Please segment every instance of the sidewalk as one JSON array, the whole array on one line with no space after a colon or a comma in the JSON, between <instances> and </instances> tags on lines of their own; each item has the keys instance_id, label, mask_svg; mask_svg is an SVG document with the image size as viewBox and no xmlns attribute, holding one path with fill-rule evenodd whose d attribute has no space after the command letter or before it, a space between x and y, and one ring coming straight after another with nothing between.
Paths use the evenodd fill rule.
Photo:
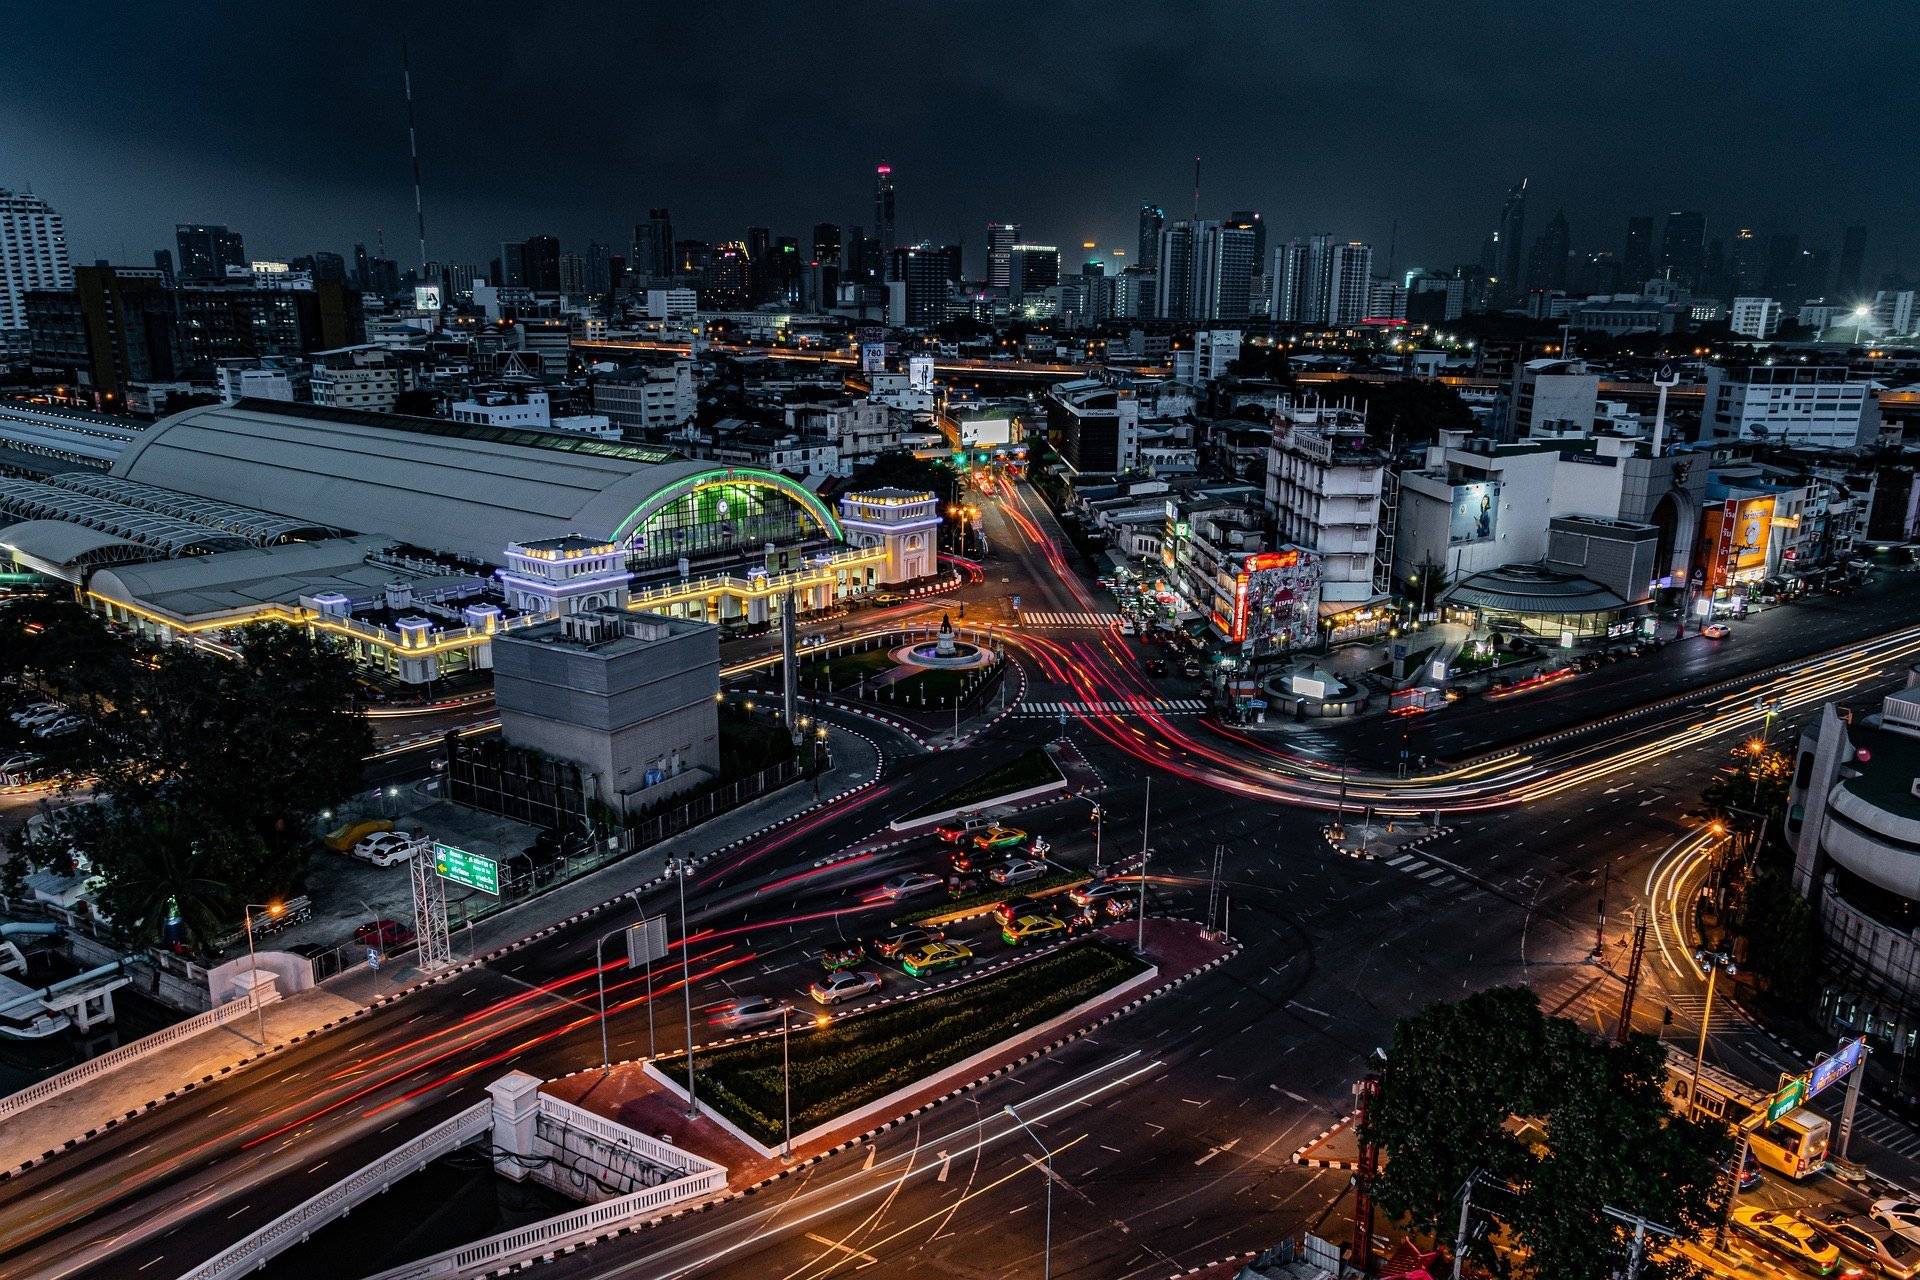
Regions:
<instances>
[{"instance_id":1,"label":"sidewalk","mask_svg":"<svg viewBox=\"0 0 1920 1280\"><path fill-rule=\"evenodd\" d=\"M829 725L834 765L820 780L819 798L811 782L802 782L520 904L454 935L455 966L443 978L534 937L550 933L661 877L665 859L681 854L703 862L801 813L829 804L876 781L882 757L875 743L859 730ZM253 1018L244 1018L182 1040L22 1111L0 1127L0 1178L21 1170L179 1094L227 1074L261 1057ZM410 963L390 963L376 972L362 965L317 987L265 1007L268 1043L276 1048L348 1019L431 981Z\"/></svg>"},{"instance_id":2,"label":"sidewalk","mask_svg":"<svg viewBox=\"0 0 1920 1280\"><path fill-rule=\"evenodd\" d=\"M261 1055L256 1019L246 1016L157 1050L114 1071L27 1108L0 1124L0 1177L34 1165L173 1096L212 1081ZM265 1006L262 1011L269 1046L283 1046L359 1012L357 1003L315 988Z\"/></svg>"}]
</instances>

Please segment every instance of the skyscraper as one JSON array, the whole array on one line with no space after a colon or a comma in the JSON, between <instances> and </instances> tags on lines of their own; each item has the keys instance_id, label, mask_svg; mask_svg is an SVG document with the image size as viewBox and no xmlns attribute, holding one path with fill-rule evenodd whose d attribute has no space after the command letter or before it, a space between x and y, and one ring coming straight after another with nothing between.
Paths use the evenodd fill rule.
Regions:
<instances>
[{"instance_id":1,"label":"skyscraper","mask_svg":"<svg viewBox=\"0 0 1920 1280\"><path fill-rule=\"evenodd\" d=\"M1366 317L1371 270L1372 252L1370 245L1357 241L1350 241L1331 248L1327 256L1328 268L1325 322L1334 325L1356 323Z\"/></svg>"},{"instance_id":2,"label":"skyscraper","mask_svg":"<svg viewBox=\"0 0 1920 1280\"><path fill-rule=\"evenodd\" d=\"M892 251L896 248L895 195L891 166L885 162L876 166L876 183L874 200L875 220L875 236L883 253L891 260Z\"/></svg>"},{"instance_id":3,"label":"skyscraper","mask_svg":"<svg viewBox=\"0 0 1920 1280\"><path fill-rule=\"evenodd\" d=\"M1534 243L1528 263L1526 281L1528 289L1565 290L1567 286L1570 232L1564 209L1558 211Z\"/></svg>"},{"instance_id":4,"label":"skyscraper","mask_svg":"<svg viewBox=\"0 0 1920 1280\"><path fill-rule=\"evenodd\" d=\"M1155 259L1157 266L1157 292L1154 314L1162 319L1185 320L1193 318L1191 308L1194 240L1194 225L1185 219L1166 225L1160 234Z\"/></svg>"},{"instance_id":5,"label":"skyscraper","mask_svg":"<svg viewBox=\"0 0 1920 1280\"><path fill-rule=\"evenodd\" d=\"M1655 263L1653 249L1653 217L1629 217L1625 246L1621 262L1621 272L1625 287L1637 291L1655 272Z\"/></svg>"},{"instance_id":6,"label":"skyscraper","mask_svg":"<svg viewBox=\"0 0 1920 1280\"><path fill-rule=\"evenodd\" d=\"M1496 280L1494 291L1496 298L1506 301L1517 300L1525 289L1523 253L1526 199L1528 180L1524 178L1508 190L1494 235L1494 257L1491 268Z\"/></svg>"},{"instance_id":7,"label":"skyscraper","mask_svg":"<svg viewBox=\"0 0 1920 1280\"><path fill-rule=\"evenodd\" d=\"M1010 297L1016 300L1043 293L1060 282L1060 252L1057 246L1036 244L1011 244L1008 250L1008 276Z\"/></svg>"},{"instance_id":8,"label":"skyscraper","mask_svg":"<svg viewBox=\"0 0 1920 1280\"><path fill-rule=\"evenodd\" d=\"M940 323L945 317L945 307L949 289L947 253L943 250L922 245L896 248L890 255L891 298L888 318L891 323L912 327L928 327Z\"/></svg>"},{"instance_id":9,"label":"skyscraper","mask_svg":"<svg viewBox=\"0 0 1920 1280\"><path fill-rule=\"evenodd\" d=\"M179 255L179 280L191 282L219 281L225 278L226 267L245 266L247 262L241 234L224 226L191 224L176 224L176 244Z\"/></svg>"},{"instance_id":10,"label":"skyscraper","mask_svg":"<svg viewBox=\"0 0 1920 1280\"><path fill-rule=\"evenodd\" d=\"M1763 243L1751 228L1739 228L1735 234L1728 258L1727 267L1734 293L1754 294L1762 287L1765 276L1766 255Z\"/></svg>"},{"instance_id":11,"label":"skyscraper","mask_svg":"<svg viewBox=\"0 0 1920 1280\"><path fill-rule=\"evenodd\" d=\"M1667 215L1663 229L1659 267L1661 274L1688 288L1692 288L1698 280L1703 265L1704 243L1704 215L1697 211L1674 211Z\"/></svg>"},{"instance_id":12,"label":"skyscraper","mask_svg":"<svg viewBox=\"0 0 1920 1280\"><path fill-rule=\"evenodd\" d=\"M1305 320L1306 285L1309 262L1309 246L1296 238L1276 247L1267 270L1270 278L1271 318L1277 322L1301 322Z\"/></svg>"},{"instance_id":13,"label":"skyscraper","mask_svg":"<svg viewBox=\"0 0 1920 1280\"><path fill-rule=\"evenodd\" d=\"M537 235L527 239L521 247L522 283L528 288L537 292L558 293L563 291L560 260L561 256L560 242L555 236Z\"/></svg>"},{"instance_id":14,"label":"skyscraper","mask_svg":"<svg viewBox=\"0 0 1920 1280\"><path fill-rule=\"evenodd\" d=\"M842 261L842 232L838 225L830 223L816 224L813 230L813 260L823 265L839 265Z\"/></svg>"},{"instance_id":15,"label":"skyscraper","mask_svg":"<svg viewBox=\"0 0 1920 1280\"><path fill-rule=\"evenodd\" d=\"M1862 274L1867 234L1867 228L1863 225L1853 225L1845 229L1835 284L1836 291L1844 301L1851 301L1859 294Z\"/></svg>"},{"instance_id":16,"label":"skyscraper","mask_svg":"<svg viewBox=\"0 0 1920 1280\"><path fill-rule=\"evenodd\" d=\"M0 189L0 355L24 354L28 346L28 326L24 297L28 290L70 290L75 286L62 217L37 196Z\"/></svg>"},{"instance_id":17,"label":"skyscraper","mask_svg":"<svg viewBox=\"0 0 1920 1280\"><path fill-rule=\"evenodd\" d=\"M1255 266L1253 229L1210 220L1172 222L1162 233L1159 252L1159 292L1157 314L1168 319L1200 321L1244 321L1249 316L1253 270Z\"/></svg>"},{"instance_id":18,"label":"skyscraper","mask_svg":"<svg viewBox=\"0 0 1920 1280\"><path fill-rule=\"evenodd\" d=\"M648 221L635 224L629 270L646 280L664 281L674 276L675 254L671 222L668 208L649 209Z\"/></svg>"},{"instance_id":19,"label":"skyscraper","mask_svg":"<svg viewBox=\"0 0 1920 1280\"><path fill-rule=\"evenodd\" d=\"M1257 211L1235 211L1227 218L1225 226L1251 231L1256 270L1264 263L1266 254L1266 232L1262 215Z\"/></svg>"},{"instance_id":20,"label":"skyscraper","mask_svg":"<svg viewBox=\"0 0 1920 1280\"><path fill-rule=\"evenodd\" d=\"M1021 225L1010 223L989 223L987 229L987 282L991 287L1004 291L1009 290L1012 284L1011 265L1011 250L1020 239Z\"/></svg>"},{"instance_id":21,"label":"skyscraper","mask_svg":"<svg viewBox=\"0 0 1920 1280\"><path fill-rule=\"evenodd\" d=\"M1156 270L1159 264L1160 240L1166 221L1164 210L1160 206L1144 205L1139 209L1137 258L1134 264L1145 270Z\"/></svg>"}]
</instances>

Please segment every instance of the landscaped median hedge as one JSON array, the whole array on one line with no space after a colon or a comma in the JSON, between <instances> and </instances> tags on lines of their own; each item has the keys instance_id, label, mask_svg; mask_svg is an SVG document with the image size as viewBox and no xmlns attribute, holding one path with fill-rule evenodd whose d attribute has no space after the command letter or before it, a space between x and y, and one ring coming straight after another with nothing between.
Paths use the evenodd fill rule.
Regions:
<instances>
[{"instance_id":1,"label":"landscaped median hedge","mask_svg":"<svg viewBox=\"0 0 1920 1280\"><path fill-rule=\"evenodd\" d=\"M897 917L898 924L939 924L971 914L982 908L1018 897L1034 897L1051 894L1092 879L1087 872L1070 868L1055 868L1032 880L1014 886L994 886L980 892L914 910Z\"/></svg>"},{"instance_id":2,"label":"landscaped median hedge","mask_svg":"<svg viewBox=\"0 0 1920 1280\"><path fill-rule=\"evenodd\" d=\"M1088 940L993 975L841 1021L823 1029L796 1030L791 1039L792 1130L797 1135L899 1090L1059 1015L1142 972L1147 966L1128 951L1101 940ZM782 1142L782 1039L777 1035L699 1055L695 1070L699 1098L767 1147ZM661 1059L657 1069L669 1079L685 1070L675 1059Z\"/></svg>"},{"instance_id":3,"label":"landscaped median hedge","mask_svg":"<svg viewBox=\"0 0 1920 1280\"><path fill-rule=\"evenodd\" d=\"M973 780L935 798L903 818L911 818L964 809L991 801L1001 796L1063 780L1064 775L1044 747L1035 747L1011 759Z\"/></svg>"}]
</instances>

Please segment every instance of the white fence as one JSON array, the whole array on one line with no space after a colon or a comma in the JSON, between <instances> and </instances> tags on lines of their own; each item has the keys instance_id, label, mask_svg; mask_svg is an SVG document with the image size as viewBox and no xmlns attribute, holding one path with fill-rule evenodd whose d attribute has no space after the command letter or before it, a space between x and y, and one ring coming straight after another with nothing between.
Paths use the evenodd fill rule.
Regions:
<instances>
[{"instance_id":1,"label":"white fence","mask_svg":"<svg viewBox=\"0 0 1920 1280\"><path fill-rule=\"evenodd\" d=\"M543 1093L539 1097L540 1113L568 1128L587 1133L606 1142L611 1146L637 1154L652 1163L683 1174L703 1171L716 1167L682 1149L661 1143L645 1135L564 1100Z\"/></svg>"},{"instance_id":2,"label":"white fence","mask_svg":"<svg viewBox=\"0 0 1920 1280\"><path fill-rule=\"evenodd\" d=\"M313 1197L205 1263L184 1274L180 1280L225 1280L248 1273L372 1196L384 1192L393 1182L417 1171L437 1159L491 1131L492 1101L481 1101L418 1136Z\"/></svg>"},{"instance_id":3,"label":"white fence","mask_svg":"<svg viewBox=\"0 0 1920 1280\"><path fill-rule=\"evenodd\" d=\"M710 1167L680 1178L526 1227L490 1237L436 1256L380 1273L369 1280L430 1280L437 1277L456 1277L536 1258L561 1248L586 1243L640 1215L719 1190L726 1185L726 1169Z\"/></svg>"},{"instance_id":4,"label":"white fence","mask_svg":"<svg viewBox=\"0 0 1920 1280\"><path fill-rule=\"evenodd\" d=\"M253 996L231 1001L72 1067L55 1076L38 1082L0 1100L0 1121L88 1081L113 1071L154 1051L252 1013Z\"/></svg>"}]
</instances>

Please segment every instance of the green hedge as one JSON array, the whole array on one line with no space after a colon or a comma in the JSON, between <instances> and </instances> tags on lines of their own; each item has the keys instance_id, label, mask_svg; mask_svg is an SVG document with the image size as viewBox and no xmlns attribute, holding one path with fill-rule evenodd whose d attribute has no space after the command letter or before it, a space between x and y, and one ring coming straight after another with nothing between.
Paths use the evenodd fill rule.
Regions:
<instances>
[{"instance_id":1,"label":"green hedge","mask_svg":"<svg viewBox=\"0 0 1920 1280\"><path fill-rule=\"evenodd\" d=\"M1054 1017L1143 971L1146 966L1125 949L1097 940L1074 945L983 979L845 1020L826 1028L801 1030L791 1037L792 1132L802 1133L926 1077ZM782 1038L777 1035L700 1055L695 1070L699 1098L763 1144L771 1147L783 1141ZM684 1074L684 1063L662 1058L658 1067L669 1079Z\"/></svg>"},{"instance_id":2,"label":"green hedge","mask_svg":"<svg viewBox=\"0 0 1920 1280\"><path fill-rule=\"evenodd\" d=\"M990 801L1000 796L1065 779L1064 775L1043 747L1035 747L963 785L941 795L906 816L912 818L965 808Z\"/></svg>"},{"instance_id":3,"label":"green hedge","mask_svg":"<svg viewBox=\"0 0 1920 1280\"><path fill-rule=\"evenodd\" d=\"M1035 879L1013 886L996 886L978 893L960 897L936 906L928 906L898 918L901 924L922 923L969 912L977 908L997 903L1012 897L1029 897L1090 880L1090 875L1084 871L1063 868L1050 871ZM1020 850L1007 850L1010 855L1022 855Z\"/></svg>"}]
</instances>

